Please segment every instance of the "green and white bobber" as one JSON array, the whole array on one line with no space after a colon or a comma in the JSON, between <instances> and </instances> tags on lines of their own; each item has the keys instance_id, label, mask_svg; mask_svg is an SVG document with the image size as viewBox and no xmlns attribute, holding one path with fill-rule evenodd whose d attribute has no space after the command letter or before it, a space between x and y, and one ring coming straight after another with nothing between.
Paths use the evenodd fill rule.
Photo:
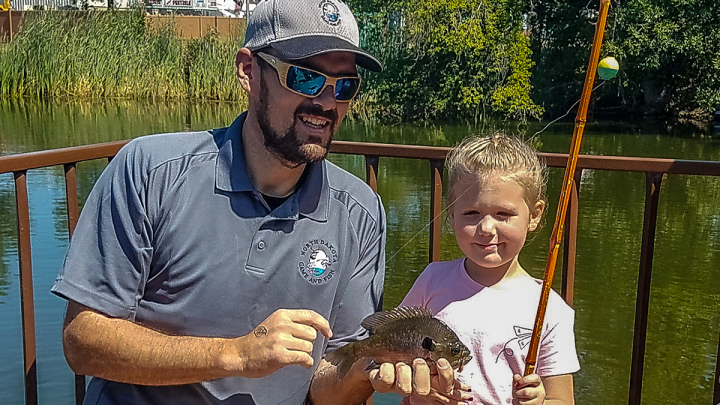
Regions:
<instances>
[{"instance_id":1,"label":"green and white bobber","mask_svg":"<svg viewBox=\"0 0 720 405\"><path fill-rule=\"evenodd\" d=\"M613 78L617 75L619 69L619 65L617 61L614 57L606 57L600 61L598 65L597 72L601 79L605 80L609 80Z\"/></svg>"}]
</instances>

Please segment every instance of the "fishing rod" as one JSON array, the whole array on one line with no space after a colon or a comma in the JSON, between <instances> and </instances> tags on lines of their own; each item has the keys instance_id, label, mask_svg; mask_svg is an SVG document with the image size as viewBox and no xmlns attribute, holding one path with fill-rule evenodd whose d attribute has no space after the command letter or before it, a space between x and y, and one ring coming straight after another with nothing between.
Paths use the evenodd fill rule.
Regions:
<instances>
[{"instance_id":1,"label":"fishing rod","mask_svg":"<svg viewBox=\"0 0 720 405\"><path fill-rule=\"evenodd\" d=\"M591 55L587 70L579 108L576 117L570 152L568 157L558 209L550 241L550 247L547 258L539 304L526 360L524 375L533 374L536 366L540 339L559 250L575 172L591 94L598 63L606 23L610 0L600 0L600 12L596 26L594 40L591 50Z\"/></svg>"}]
</instances>

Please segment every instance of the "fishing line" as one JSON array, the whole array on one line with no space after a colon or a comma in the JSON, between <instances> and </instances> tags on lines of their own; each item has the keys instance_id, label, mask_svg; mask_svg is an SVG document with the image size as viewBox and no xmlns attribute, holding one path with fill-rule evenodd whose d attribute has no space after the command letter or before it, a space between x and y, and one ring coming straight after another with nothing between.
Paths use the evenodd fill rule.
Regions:
<instances>
[{"instance_id":1,"label":"fishing line","mask_svg":"<svg viewBox=\"0 0 720 405\"><path fill-rule=\"evenodd\" d=\"M402 246L386 260L386 264L390 262L403 250L419 235L427 230L429 226L448 210L453 204L469 190L469 188L464 191L450 204L446 207L437 215L429 221L418 231ZM529 142L538 135L545 131L548 127L568 115L581 100L579 98L568 110L565 114L557 118L549 123L542 129L533 134L526 142ZM592 90L595 91L606 83L605 80Z\"/></svg>"},{"instance_id":2,"label":"fishing line","mask_svg":"<svg viewBox=\"0 0 720 405\"><path fill-rule=\"evenodd\" d=\"M567 116L572 110L581 100L582 99L578 99L568 110L565 114L548 123L544 128L539 131L538 131L531 136L526 142L529 142L538 135L546 130L549 126L563 118ZM595 91L606 83L606 80L601 83L591 91Z\"/></svg>"},{"instance_id":3,"label":"fishing line","mask_svg":"<svg viewBox=\"0 0 720 405\"><path fill-rule=\"evenodd\" d=\"M424 227L417 232L401 247L388 259L386 261L387 264L391 261L420 234L423 232L434 222L442 215L461 197L471 189L469 187L459 195L455 200L442 210L441 212L428 222L426 223Z\"/></svg>"}]
</instances>

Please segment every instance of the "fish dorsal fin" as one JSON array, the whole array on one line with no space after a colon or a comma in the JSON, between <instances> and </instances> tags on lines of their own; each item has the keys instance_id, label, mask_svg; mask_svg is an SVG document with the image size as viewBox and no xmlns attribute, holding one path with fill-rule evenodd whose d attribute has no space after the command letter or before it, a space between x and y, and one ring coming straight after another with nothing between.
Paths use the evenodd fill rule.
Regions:
<instances>
[{"instance_id":1,"label":"fish dorsal fin","mask_svg":"<svg viewBox=\"0 0 720 405\"><path fill-rule=\"evenodd\" d=\"M429 309L421 307L398 307L393 309L372 314L365 318L361 323L363 327L373 333L380 327L386 323L402 319L408 319L421 317L425 317L429 318L433 316L432 312Z\"/></svg>"}]
</instances>

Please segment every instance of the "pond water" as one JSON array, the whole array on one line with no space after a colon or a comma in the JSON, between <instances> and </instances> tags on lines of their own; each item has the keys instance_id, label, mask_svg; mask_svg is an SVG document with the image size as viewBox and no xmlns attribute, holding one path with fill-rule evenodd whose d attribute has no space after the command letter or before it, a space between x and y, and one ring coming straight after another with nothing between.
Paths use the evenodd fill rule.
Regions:
<instances>
[{"instance_id":1,"label":"pond water","mask_svg":"<svg viewBox=\"0 0 720 405\"><path fill-rule=\"evenodd\" d=\"M716 277L720 261L720 177L668 176L661 187L643 389L643 404L711 404L720 323L720 278ZM574 377L577 404L627 404L645 188L644 174L585 170L581 183L575 299L577 347L582 368ZM0 102L0 154L9 154L126 139L153 133L214 128L229 125L240 111L237 105L225 103L150 103L123 101L76 103ZM33 256L39 390L40 404L73 405L73 376L62 356L60 335L65 302L48 292L62 262L68 239L62 168L32 170L28 175ZM429 184L430 170L428 162L382 158L378 178L388 220L387 270L385 307L397 305L428 261ZM589 121L581 154L635 156L720 161L720 138L711 136L705 128L660 122L600 123ZM0 373L1 404L18 405L23 404L23 371L14 192L12 174L0 175ZM497 122L483 127L454 125L425 127L411 126L371 126L346 122L336 138L341 140L449 146L471 133L498 129L527 136L542 128L540 124L522 125ZM552 168L548 187L550 205L543 229L534 236L519 257L527 270L541 279L563 171ZM538 148L544 152L568 153L573 124L557 123L535 137ZM78 164L78 183L82 201L105 164L99 161ZM332 154L329 159L364 178L364 158ZM442 260L450 260L462 255L447 231L442 236ZM398 404L396 396L377 396L376 404ZM559 271L554 286L559 286Z\"/></svg>"}]
</instances>

